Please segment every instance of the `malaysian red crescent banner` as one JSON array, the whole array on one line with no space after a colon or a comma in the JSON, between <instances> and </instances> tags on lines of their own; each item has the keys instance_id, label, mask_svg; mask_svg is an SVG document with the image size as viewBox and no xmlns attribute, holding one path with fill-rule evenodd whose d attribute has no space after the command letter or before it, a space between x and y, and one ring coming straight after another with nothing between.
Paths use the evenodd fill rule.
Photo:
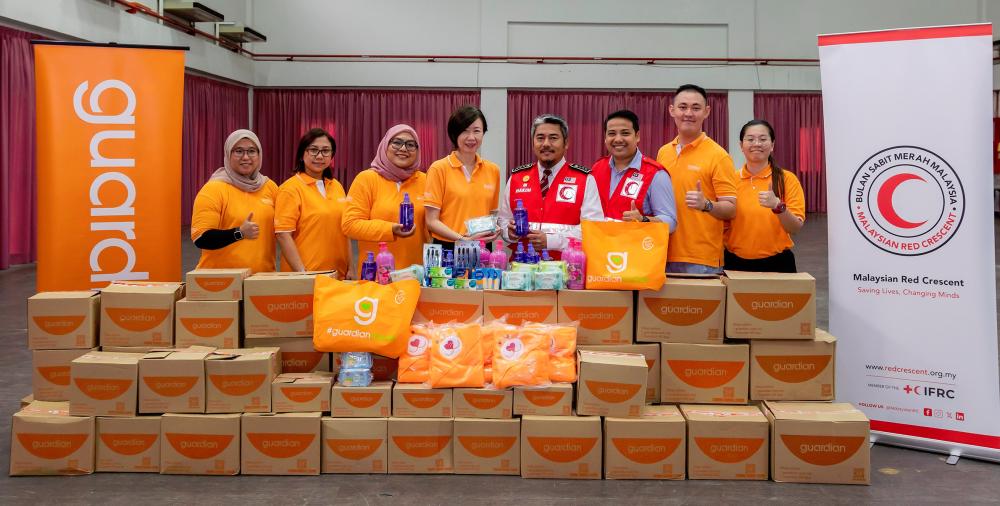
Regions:
<instances>
[{"instance_id":1,"label":"malaysian red crescent banner","mask_svg":"<svg viewBox=\"0 0 1000 506\"><path fill-rule=\"evenodd\" d=\"M1000 381L998 359L992 168L996 148L992 141L992 27L988 23L819 36L827 163L829 250L830 330L839 339L836 371L838 400L853 402L869 416L875 441L1000 462Z\"/></svg>"},{"instance_id":2,"label":"malaysian red crescent banner","mask_svg":"<svg viewBox=\"0 0 1000 506\"><path fill-rule=\"evenodd\" d=\"M34 46L36 75L38 230L37 291L96 289L116 280L180 281L180 234L181 137L184 66L184 49L90 44L37 42Z\"/></svg>"}]
</instances>

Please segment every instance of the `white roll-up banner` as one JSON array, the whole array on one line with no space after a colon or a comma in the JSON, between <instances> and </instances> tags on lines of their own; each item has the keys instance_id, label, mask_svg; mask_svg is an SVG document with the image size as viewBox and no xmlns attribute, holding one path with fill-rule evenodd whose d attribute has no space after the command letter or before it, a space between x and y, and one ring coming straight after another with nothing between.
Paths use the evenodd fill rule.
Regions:
<instances>
[{"instance_id":1,"label":"white roll-up banner","mask_svg":"<svg viewBox=\"0 0 1000 506\"><path fill-rule=\"evenodd\" d=\"M975 24L819 36L828 190L830 330L839 339L836 371L838 400L855 403L869 416L875 441L879 442L1000 462L1000 380L998 362L994 220L992 208L992 25Z\"/></svg>"}]
</instances>

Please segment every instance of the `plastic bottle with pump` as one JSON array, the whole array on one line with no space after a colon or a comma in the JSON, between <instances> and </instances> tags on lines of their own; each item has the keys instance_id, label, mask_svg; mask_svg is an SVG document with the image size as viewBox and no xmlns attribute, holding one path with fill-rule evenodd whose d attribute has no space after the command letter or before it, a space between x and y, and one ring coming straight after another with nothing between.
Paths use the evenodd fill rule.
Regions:
<instances>
[{"instance_id":1,"label":"plastic bottle with pump","mask_svg":"<svg viewBox=\"0 0 1000 506\"><path fill-rule=\"evenodd\" d=\"M375 260L377 268L376 281L380 284L387 284L391 283L390 273L395 270L394 256L388 250L386 242L379 242L379 252Z\"/></svg>"},{"instance_id":2,"label":"plastic bottle with pump","mask_svg":"<svg viewBox=\"0 0 1000 506\"><path fill-rule=\"evenodd\" d=\"M514 255L514 262L521 263L527 263L526 254L523 243L518 243L517 249Z\"/></svg>"},{"instance_id":3,"label":"plastic bottle with pump","mask_svg":"<svg viewBox=\"0 0 1000 506\"><path fill-rule=\"evenodd\" d=\"M581 290L585 288L586 272L586 256L581 247L580 240L570 237L568 249L562 255L563 260L566 261L569 278L567 281L567 288L577 290Z\"/></svg>"},{"instance_id":4,"label":"plastic bottle with pump","mask_svg":"<svg viewBox=\"0 0 1000 506\"><path fill-rule=\"evenodd\" d=\"M486 245L486 240L479 240L479 263L478 267L483 268L488 268L492 267L492 256Z\"/></svg>"},{"instance_id":5,"label":"plastic bottle with pump","mask_svg":"<svg viewBox=\"0 0 1000 506\"><path fill-rule=\"evenodd\" d=\"M494 249L490 256L490 262L493 268L504 270L506 270L508 261L506 250L502 241L498 240L494 242Z\"/></svg>"},{"instance_id":6,"label":"plastic bottle with pump","mask_svg":"<svg viewBox=\"0 0 1000 506\"><path fill-rule=\"evenodd\" d=\"M524 207L522 199L516 199L516 206L512 213L515 226L515 234L520 238L526 237L530 231L528 217L528 211Z\"/></svg>"},{"instance_id":7,"label":"plastic bottle with pump","mask_svg":"<svg viewBox=\"0 0 1000 506\"><path fill-rule=\"evenodd\" d=\"M402 201L399 208L399 222L403 231L407 232L413 228L414 224L414 208L408 193L404 193Z\"/></svg>"},{"instance_id":8,"label":"plastic bottle with pump","mask_svg":"<svg viewBox=\"0 0 1000 506\"><path fill-rule=\"evenodd\" d=\"M526 262L530 264L539 264L539 256L534 248L533 244L529 243L528 248L526 255Z\"/></svg>"},{"instance_id":9,"label":"plastic bottle with pump","mask_svg":"<svg viewBox=\"0 0 1000 506\"><path fill-rule=\"evenodd\" d=\"M373 252L367 252L367 258L362 262L361 269L361 280L368 281L375 281L377 273L377 266L375 261Z\"/></svg>"}]
</instances>

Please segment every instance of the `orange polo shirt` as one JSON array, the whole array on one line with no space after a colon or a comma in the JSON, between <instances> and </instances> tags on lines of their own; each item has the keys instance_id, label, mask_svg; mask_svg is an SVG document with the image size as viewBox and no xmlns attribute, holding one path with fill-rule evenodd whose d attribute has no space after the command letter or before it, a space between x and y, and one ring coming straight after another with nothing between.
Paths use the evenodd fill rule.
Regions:
<instances>
[{"instance_id":1,"label":"orange polo shirt","mask_svg":"<svg viewBox=\"0 0 1000 506\"><path fill-rule=\"evenodd\" d=\"M703 132L696 140L684 146L678 156L677 149L679 137L661 147L657 155L657 160L670 173L677 205L677 227L670 237L668 249L668 262L686 262L718 267L722 265L723 251L723 222L700 210L688 208L685 204L686 191L696 190L696 182L701 181L702 191L707 199L717 201L722 197L736 197L737 178L732 159L726 151Z\"/></svg>"},{"instance_id":2,"label":"orange polo shirt","mask_svg":"<svg viewBox=\"0 0 1000 506\"><path fill-rule=\"evenodd\" d=\"M253 221L259 225L259 236L255 239L244 239L217 250L201 249L201 258L196 268L250 268L252 272L271 272L275 270L274 208L279 187L270 179L261 189L252 193L245 192L228 183L217 181L209 181L201 189L194 200L191 228L191 239L195 242L207 229L229 229L241 226L250 212L254 212Z\"/></svg>"},{"instance_id":3,"label":"orange polo shirt","mask_svg":"<svg viewBox=\"0 0 1000 506\"><path fill-rule=\"evenodd\" d=\"M348 204L343 216L343 228L347 236L358 241L359 256L357 261L359 272L362 262L366 259L368 251L378 255L378 242L387 242L389 251L393 254L396 268L401 269L411 265L423 263L423 244L429 240L424 219L424 198L426 182L426 173L418 171L405 181L397 184L384 178L372 169L367 169L356 176L348 193ZM393 235L391 227L399 221L399 206L402 202L404 193L408 193L414 206L414 222L415 232L408 237L398 238Z\"/></svg>"},{"instance_id":4,"label":"orange polo shirt","mask_svg":"<svg viewBox=\"0 0 1000 506\"><path fill-rule=\"evenodd\" d=\"M744 164L739 174L737 205L736 217L730 222L726 231L725 244L727 249L741 258L750 259L758 259L772 256L792 247L794 244L790 236L782 226L777 215L770 209L760 206L758 196L760 191L767 191L772 179L772 170L770 164L756 176L751 175ZM785 193L782 199L787 205L788 212L805 221L805 202L803 190L797 177L787 169L782 172Z\"/></svg>"},{"instance_id":5,"label":"orange polo shirt","mask_svg":"<svg viewBox=\"0 0 1000 506\"><path fill-rule=\"evenodd\" d=\"M350 245L342 226L342 215L346 205L346 194L341 184L336 179L327 179L323 180L326 196L322 195L317 188L319 181L303 173L299 173L292 176L280 186L276 201L274 227L276 233L290 232L306 270L336 270L344 278L348 274ZM293 270L282 255L281 262L281 271Z\"/></svg>"},{"instance_id":6,"label":"orange polo shirt","mask_svg":"<svg viewBox=\"0 0 1000 506\"><path fill-rule=\"evenodd\" d=\"M498 208L499 190L499 166L476 155L475 165L468 176L454 151L448 156L436 161L428 169L424 206L440 209L440 220L452 230L462 235L466 234L465 220L488 215ZM448 241L452 240L432 233L435 238Z\"/></svg>"}]
</instances>

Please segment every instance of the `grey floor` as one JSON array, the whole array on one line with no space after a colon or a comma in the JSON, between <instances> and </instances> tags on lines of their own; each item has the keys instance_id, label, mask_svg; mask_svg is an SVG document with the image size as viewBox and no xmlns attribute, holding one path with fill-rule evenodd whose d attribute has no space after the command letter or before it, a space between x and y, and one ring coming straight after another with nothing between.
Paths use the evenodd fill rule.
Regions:
<instances>
[{"instance_id":1,"label":"grey floor","mask_svg":"<svg viewBox=\"0 0 1000 506\"><path fill-rule=\"evenodd\" d=\"M123 474L99 474L77 477L6 477L10 446L10 416L18 407L19 400L30 392L30 355L25 346L25 299L33 293L36 272L32 264L0 271L0 449L0 504L156 504L307 503L365 504L503 504L603 504L612 503L659 504L664 503L697 504L769 501L800 504L861 503L1000 503L1000 465L964 459L955 466L946 465L943 456L882 446L872 448L872 487L779 484L771 482L692 481L677 482L524 480L517 477L431 476L367 476L324 475L317 477L196 477ZM811 216L797 240L796 254L800 271L811 272L817 279L819 323L824 327L828 321L826 216ZM188 241L184 241L184 270L194 267L198 254Z\"/></svg>"}]
</instances>

